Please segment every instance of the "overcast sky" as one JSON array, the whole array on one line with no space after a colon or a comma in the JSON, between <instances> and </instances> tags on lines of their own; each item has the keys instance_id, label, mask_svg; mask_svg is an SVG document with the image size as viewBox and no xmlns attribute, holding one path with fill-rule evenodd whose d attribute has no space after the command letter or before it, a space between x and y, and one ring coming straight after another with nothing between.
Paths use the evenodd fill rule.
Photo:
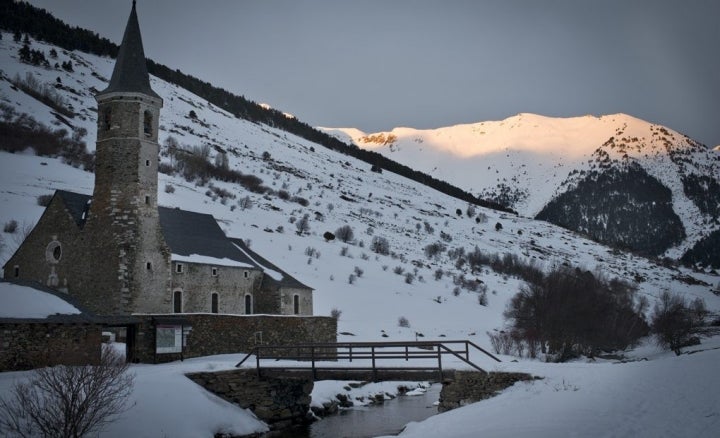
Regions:
<instances>
[{"instance_id":1,"label":"overcast sky","mask_svg":"<svg viewBox=\"0 0 720 438\"><path fill-rule=\"evenodd\" d=\"M370 133L400 126L430 128L488 120L499 120L524 111L561 117L622 112L678 130L710 146L720 145L720 0L562 0L430 1L416 0L139 0L137 7L147 57L258 102L285 111L314 126L355 127ZM131 6L131 0L30 0L69 24L88 28L119 44Z\"/></svg>"}]
</instances>

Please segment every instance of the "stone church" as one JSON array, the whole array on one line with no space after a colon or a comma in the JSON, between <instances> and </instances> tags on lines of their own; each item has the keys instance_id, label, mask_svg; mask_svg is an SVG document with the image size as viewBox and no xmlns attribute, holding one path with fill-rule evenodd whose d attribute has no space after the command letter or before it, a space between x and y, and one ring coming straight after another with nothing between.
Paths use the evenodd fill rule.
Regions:
<instances>
[{"instance_id":1,"label":"stone church","mask_svg":"<svg viewBox=\"0 0 720 438\"><path fill-rule=\"evenodd\" d=\"M109 86L96 95L98 107L95 181L93 196L58 190L35 227L4 267L4 278L33 281L71 295L87 308L99 315L195 313L313 315L312 290L248 248L241 240L227 237L211 215L158 206L159 120L163 99L151 89L134 1Z\"/></svg>"}]
</instances>

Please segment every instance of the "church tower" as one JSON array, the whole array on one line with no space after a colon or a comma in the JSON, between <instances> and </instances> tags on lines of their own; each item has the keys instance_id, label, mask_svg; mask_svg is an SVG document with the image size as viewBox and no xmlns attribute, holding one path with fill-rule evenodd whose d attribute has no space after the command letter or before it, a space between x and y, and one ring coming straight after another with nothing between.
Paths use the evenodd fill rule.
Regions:
<instances>
[{"instance_id":1,"label":"church tower","mask_svg":"<svg viewBox=\"0 0 720 438\"><path fill-rule=\"evenodd\" d=\"M107 279L100 280L89 273L82 289L93 290L93 301L99 302L91 307L106 313L120 314L141 311L168 312L170 307L162 304L162 300L169 300L169 252L160 231L157 201L159 147L158 140L159 114L164 101L151 89L134 0L109 85L97 94L98 114L94 194L85 231L90 254L95 254L93 263L103 264Z\"/></svg>"}]
</instances>

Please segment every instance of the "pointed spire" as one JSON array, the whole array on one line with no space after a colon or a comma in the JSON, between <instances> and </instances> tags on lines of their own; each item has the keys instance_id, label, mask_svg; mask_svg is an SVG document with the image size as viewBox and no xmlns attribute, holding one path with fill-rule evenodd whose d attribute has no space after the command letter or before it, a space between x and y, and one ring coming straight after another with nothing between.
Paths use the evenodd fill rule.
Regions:
<instances>
[{"instance_id":1,"label":"pointed spire","mask_svg":"<svg viewBox=\"0 0 720 438\"><path fill-rule=\"evenodd\" d=\"M160 97L151 89L138 21L137 17L135 0L133 0L131 12L126 27L122 42L118 54L111 79L107 88L97 95L100 95L117 92L134 92L141 93L158 98Z\"/></svg>"}]
</instances>

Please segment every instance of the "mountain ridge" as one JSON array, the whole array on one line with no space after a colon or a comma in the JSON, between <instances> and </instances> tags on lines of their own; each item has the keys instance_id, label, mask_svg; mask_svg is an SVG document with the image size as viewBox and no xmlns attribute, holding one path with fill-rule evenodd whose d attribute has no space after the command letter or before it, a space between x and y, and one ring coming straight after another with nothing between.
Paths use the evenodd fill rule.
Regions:
<instances>
[{"instance_id":1,"label":"mountain ridge","mask_svg":"<svg viewBox=\"0 0 720 438\"><path fill-rule=\"evenodd\" d=\"M445 179L479 196L496 201L529 217L537 217L549 203L564 193L575 188L590 173L624 168L629 162L634 162L672 192L673 209L681 218L687 236L679 243L671 245L656 252L676 259L719 226L715 205L720 205L720 199L708 191L697 196L698 186L715 185L720 171L720 158L709 148L674 130L622 113L598 116L589 115L564 118L558 118L526 113L521 113L503 120L479 122L426 130L402 128L370 134L351 128L322 128L328 133L363 148L375 151L437 177Z\"/></svg>"}]
</instances>

